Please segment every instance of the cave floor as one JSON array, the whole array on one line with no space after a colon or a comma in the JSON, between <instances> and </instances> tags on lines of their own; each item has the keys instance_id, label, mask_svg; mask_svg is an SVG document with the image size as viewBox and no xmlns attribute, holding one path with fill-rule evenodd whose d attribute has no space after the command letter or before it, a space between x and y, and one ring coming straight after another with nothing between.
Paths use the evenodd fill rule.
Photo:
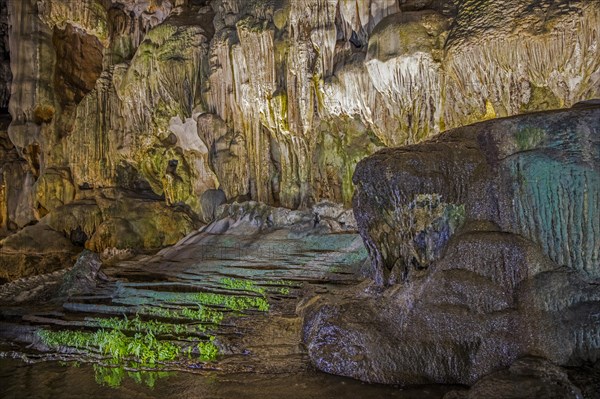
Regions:
<instances>
[{"instance_id":1,"label":"cave floor","mask_svg":"<svg viewBox=\"0 0 600 399\"><path fill-rule=\"evenodd\" d=\"M0 286L0 335L3 339L0 356L0 384L6 392L1 397L23 397L23 389L37 398L66 389L60 397L73 397L83 388L68 382L77 378L92 393L107 389L118 397L157 397L178 389L184 397L195 392L203 392L208 397L276 397L281 396L292 397L355 397L352 393L361 392L360 397L438 398L448 389L443 387L423 387L406 390L366 384L317 372L311 366L302 343L302 320L300 315L303 304L318 294L335 292L361 281L360 272L367 255L359 235L350 233L324 234L279 229L257 235L233 230L226 234L194 233L178 244L151 256L142 256L101 268L105 275L92 292L67 298L58 298L53 294L64 275L64 271ZM114 356L93 345L60 341L53 346L41 338L40 331L82 333L89 343L91 335L99 331L121 331L130 347L135 336L145 342L147 331L152 331L159 345L155 351L162 351L166 342L181 348L177 357L142 363L130 353ZM217 357L202 351L213 344L218 351ZM145 331L147 322L156 324Z\"/></svg>"}]
</instances>

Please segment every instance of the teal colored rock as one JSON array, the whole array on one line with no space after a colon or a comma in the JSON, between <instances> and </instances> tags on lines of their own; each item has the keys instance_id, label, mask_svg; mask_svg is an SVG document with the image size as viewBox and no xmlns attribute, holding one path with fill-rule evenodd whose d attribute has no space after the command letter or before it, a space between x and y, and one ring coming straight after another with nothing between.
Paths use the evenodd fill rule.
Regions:
<instances>
[{"instance_id":1,"label":"teal colored rock","mask_svg":"<svg viewBox=\"0 0 600 399\"><path fill-rule=\"evenodd\" d=\"M437 195L442 202L464 207L466 219L492 222L504 231L522 235L538 244L553 261L582 273L587 278L600 278L600 107L592 104L567 110L530 114L509 118L493 120L452 130L442 134L435 139L418 145L383 150L360 162L354 176L355 187L354 208L359 229L371 254L374 275L379 283L385 283L397 262L407 263L394 248L402 245L402 233L401 223L389 216L421 195Z\"/></svg>"},{"instance_id":2,"label":"teal colored rock","mask_svg":"<svg viewBox=\"0 0 600 399\"><path fill-rule=\"evenodd\" d=\"M464 397L509 397L511 392L522 392L522 397L532 397L528 391L550 392L557 397L577 397L577 389L587 385L570 383L565 370L552 365L580 367L600 361L600 289L599 239L600 233L600 106L591 106L498 119L449 131L428 142L406 147L383 150L360 162L355 173L354 211L360 233L369 252L375 285L347 291L343 298L323 296L305 308L304 338L312 363L322 371L377 383L410 384L439 383L475 385ZM540 363L518 360L531 356L541 357ZM508 381L515 382L516 386L502 387Z\"/></svg>"}]
</instances>

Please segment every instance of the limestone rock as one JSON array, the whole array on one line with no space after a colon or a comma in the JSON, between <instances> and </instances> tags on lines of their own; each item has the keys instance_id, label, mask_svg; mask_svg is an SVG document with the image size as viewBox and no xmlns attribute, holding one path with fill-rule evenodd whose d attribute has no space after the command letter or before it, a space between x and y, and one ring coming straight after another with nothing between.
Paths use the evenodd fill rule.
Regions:
<instances>
[{"instance_id":1,"label":"limestone rock","mask_svg":"<svg viewBox=\"0 0 600 399\"><path fill-rule=\"evenodd\" d=\"M273 231L271 230L289 228L296 236L301 236L313 234L339 232L351 232L356 231L356 223L351 211L343 208L342 204L334 204L326 202L315 204L311 210L292 210L280 207L273 207L253 201L226 204L219 207L216 220L211 226L207 227L207 231L215 232L229 230L234 226L239 234L248 234Z\"/></svg>"},{"instance_id":2,"label":"limestone rock","mask_svg":"<svg viewBox=\"0 0 600 399\"><path fill-rule=\"evenodd\" d=\"M63 30L69 24L90 34L96 37L107 46L109 38L109 33L106 10L98 0L84 0L76 2L60 0L41 0L37 2L37 9L38 15L43 22L51 28L57 27Z\"/></svg>"},{"instance_id":3,"label":"limestone rock","mask_svg":"<svg viewBox=\"0 0 600 399\"><path fill-rule=\"evenodd\" d=\"M102 265L99 255L89 251L84 250L78 257L74 266L63 276L63 280L57 292L57 296L65 296L82 295L93 292L97 285L97 281L107 278L100 269Z\"/></svg>"},{"instance_id":4,"label":"limestone rock","mask_svg":"<svg viewBox=\"0 0 600 399\"><path fill-rule=\"evenodd\" d=\"M234 198L238 196L248 194L250 189L249 185L248 154L245 139L242 134L233 132L221 118L214 114L208 113L202 113L197 119L198 134L209 149L211 169L215 172L216 177L220 184L219 186L225 193L228 198Z\"/></svg>"},{"instance_id":5,"label":"limestone rock","mask_svg":"<svg viewBox=\"0 0 600 399\"><path fill-rule=\"evenodd\" d=\"M0 241L0 278L11 280L51 272L69 267L74 264L76 256L80 249L72 245L70 241L61 234L40 223L26 227L18 232Z\"/></svg>"},{"instance_id":6,"label":"limestone rock","mask_svg":"<svg viewBox=\"0 0 600 399\"><path fill-rule=\"evenodd\" d=\"M53 67L55 60L55 53L51 42L52 30L38 18L36 11L36 1L32 0L8 1L8 10L10 25L9 37L11 70L12 74L11 93L9 108L12 120L8 133L11 140L15 146L31 165L41 166L40 143L48 144L48 150L54 144L54 140L45 136L42 127L43 123L48 129L48 124L52 121L55 109L54 105L53 82Z\"/></svg>"},{"instance_id":7,"label":"limestone rock","mask_svg":"<svg viewBox=\"0 0 600 399\"><path fill-rule=\"evenodd\" d=\"M500 399L535 398L578 399L584 397L579 389L569 380L566 371L542 359L529 357L518 360L506 370L497 372L485 377L465 392L454 391L445 395L443 399L457 399L496 398Z\"/></svg>"},{"instance_id":8,"label":"limestone rock","mask_svg":"<svg viewBox=\"0 0 600 399\"><path fill-rule=\"evenodd\" d=\"M57 208L41 221L53 229L71 237L78 232L86 248L99 253L107 249L154 250L174 244L186 235L198 228L200 224L198 219L190 209L184 206L167 206L161 199L144 197L119 190L105 190L101 192L93 192L89 194L89 198L78 200Z\"/></svg>"},{"instance_id":9,"label":"limestone rock","mask_svg":"<svg viewBox=\"0 0 600 399\"><path fill-rule=\"evenodd\" d=\"M199 101L199 92L203 57L207 50L207 32L194 21L172 19L149 31L129 64L120 64L102 74L93 91L84 98L77 109L73 132L67 139L68 162L72 169L75 182L79 185L86 183L94 187L123 186L119 179L119 168L129 164L150 186L155 193L165 196L168 204L185 203L200 213L199 198L202 192L215 186L215 177L208 164L208 148L198 135L194 111ZM166 139L172 134L173 143Z\"/></svg>"},{"instance_id":10,"label":"limestone rock","mask_svg":"<svg viewBox=\"0 0 600 399\"><path fill-rule=\"evenodd\" d=\"M3 2L0 6L0 109L7 109L10 96L10 87L12 79L12 74L10 68L10 55L8 31L9 30L8 21L8 14L7 3Z\"/></svg>"},{"instance_id":11,"label":"limestone rock","mask_svg":"<svg viewBox=\"0 0 600 399\"><path fill-rule=\"evenodd\" d=\"M419 141L440 130L441 113L443 109L443 98L440 94L444 80L441 61L444 43L448 33L449 19L434 11L420 11L394 14L382 20L371 35L365 65L375 88L384 98L385 104L400 104L399 110L394 113L404 122L398 130L407 135L404 141L408 143ZM424 123L416 125L411 123L410 118L416 118Z\"/></svg>"},{"instance_id":12,"label":"limestone rock","mask_svg":"<svg viewBox=\"0 0 600 399\"><path fill-rule=\"evenodd\" d=\"M202 208L202 212L205 222L209 222L214 220L216 216L218 207L223 204L227 201L225 194L222 190L218 189L212 189L205 191L202 195L201 200Z\"/></svg>"},{"instance_id":13,"label":"limestone rock","mask_svg":"<svg viewBox=\"0 0 600 399\"><path fill-rule=\"evenodd\" d=\"M46 211L52 211L58 207L72 202L75 198L76 191L68 169L57 170L55 169L48 169L36 182L36 198L39 204L37 208L41 207Z\"/></svg>"},{"instance_id":14,"label":"limestone rock","mask_svg":"<svg viewBox=\"0 0 600 399\"><path fill-rule=\"evenodd\" d=\"M56 53L55 89L57 100L67 114L62 119L68 123L72 116L67 112L72 104L78 104L89 92L95 88L96 82L102 72L103 62L103 45L97 37L80 30L68 23L62 30L55 27L53 34L53 43Z\"/></svg>"},{"instance_id":15,"label":"limestone rock","mask_svg":"<svg viewBox=\"0 0 600 399\"><path fill-rule=\"evenodd\" d=\"M592 279L600 277L599 260L598 231L594 226L600 203L599 144L598 139L600 108L593 106L557 112L540 113L486 122L449 131L426 143L409 147L383 150L360 163L354 177L357 188L355 196L355 213L361 233L370 252L377 279L382 284L397 262L407 267L427 266L422 262L412 263L412 258L398 252L404 242L406 220L398 212L413 203L420 195L439 195L443 202L464 208L466 220L481 220L494 222L501 230L520 234L539 244L546 254L560 265L565 265Z\"/></svg>"},{"instance_id":16,"label":"limestone rock","mask_svg":"<svg viewBox=\"0 0 600 399\"><path fill-rule=\"evenodd\" d=\"M35 192L34 187L34 176L30 171L26 161L20 158L17 150L9 139L7 129L11 119L4 117L0 117L0 232L5 233L9 230L15 230L28 224L36 219L34 203L33 205Z\"/></svg>"},{"instance_id":17,"label":"limestone rock","mask_svg":"<svg viewBox=\"0 0 600 399\"><path fill-rule=\"evenodd\" d=\"M583 366L600 360L599 321L594 315L600 310L597 216L600 212L600 134L600 106L592 106L499 119L455 129L423 144L381 151L359 163L354 178L357 188L354 200L354 211L361 234L371 257L373 284L347 293L346 298L321 297L305 310L304 338L312 361L321 370L366 381L399 384L454 383L471 385L490 373L507 367L523 356L539 356L561 366ZM535 371L524 387L525 391L550 384L547 389L560 397L579 397L562 372L548 365L532 366ZM473 397L485 396L497 383L501 390L506 374L530 373L516 364L515 368L474 386Z\"/></svg>"},{"instance_id":18,"label":"limestone rock","mask_svg":"<svg viewBox=\"0 0 600 399\"><path fill-rule=\"evenodd\" d=\"M412 273L409 281L380 292L374 287L346 292L346 299L326 297L316 301L305 312L304 340L313 363L322 371L372 382L407 385L429 383L472 384L491 372L507 367L521 356L538 355L560 365L580 365L600 359L600 347L597 342L598 321L591 316L600 309L600 295L595 284L587 282L577 272L558 267L531 242L511 233L478 231L459 235L451 241L444 257L424 270Z\"/></svg>"},{"instance_id":19,"label":"limestone rock","mask_svg":"<svg viewBox=\"0 0 600 399\"><path fill-rule=\"evenodd\" d=\"M411 2L401 5L386 1L307 1L292 2L289 8L271 3L260 12L251 6L222 7L214 19L223 18L211 47L211 67L207 97L209 108L244 138L248 149L252 198L265 202L275 202L290 207L307 204L311 198L345 202L346 179L331 170L354 169L353 158L344 156L361 148L363 157L375 151L377 145L399 145L418 142L447 128L494 117L573 104L575 98L597 96L597 58L593 55L598 32L593 30L600 11L593 2L562 2L553 6L545 4L529 9L526 1L489 2L483 5L476 1L461 2L459 8L452 2ZM372 145L361 147L349 142L341 153L327 143L345 139L344 131L331 133L330 127L355 117L363 126L362 137L372 136ZM520 24L508 33L501 21L527 20L531 26L545 25L543 14L550 16L545 29L533 29L523 37ZM573 43L582 51L578 53L560 51L565 42ZM329 153L329 159L321 163L321 149ZM318 161L309 167L305 166L312 154ZM565 68L550 66L554 61L569 66ZM263 56L256 62L252 55L260 52ZM449 28L454 18L461 23ZM280 34L287 25L287 36ZM257 146L267 150L258 153ZM251 64L254 73L247 73Z\"/></svg>"}]
</instances>

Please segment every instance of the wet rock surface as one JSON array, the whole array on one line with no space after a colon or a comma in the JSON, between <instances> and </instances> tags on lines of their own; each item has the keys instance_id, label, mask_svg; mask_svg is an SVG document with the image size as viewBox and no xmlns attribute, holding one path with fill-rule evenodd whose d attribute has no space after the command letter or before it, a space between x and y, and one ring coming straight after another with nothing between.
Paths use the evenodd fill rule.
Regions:
<instances>
[{"instance_id":1,"label":"wet rock surface","mask_svg":"<svg viewBox=\"0 0 600 399\"><path fill-rule=\"evenodd\" d=\"M599 360L597 313L600 309L597 221L600 193L598 141L600 108L596 107L527 115L482 123L446 132L430 142L408 147L383 150L360 163L354 176L357 189L354 201L357 223L370 255L374 285L348 291L347 298L324 295L305 309L304 336L312 362L321 370L373 382L409 384L431 382L474 384L484 376L507 367L523 356L536 355L562 366L582 366ZM511 378L503 374L479 386L483 390L503 389L501 381ZM556 397L576 397L571 390L557 382ZM532 392L546 384L543 379L533 383Z\"/></svg>"},{"instance_id":2,"label":"wet rock surface","mask_svg":"<svg viewBox=\"0 0 600 399\"><path fill-rule=\"evenodd\" d=\"M436 201L460 208L453 212L455 218L494 223L500 230L521 235L537 243L550 258L560 265L564 265L591 279L600 277L597 223L595 217L599 211L600 198L599 107L591 105L586 108L526 115L486 122L448 131L431 141L418 145L381 151L360 163L354 177L357 188L354 200L356 217L360 231L371 254L378 283L384 283L387 275L396 267L413 269L426 266L429 259L414 255L424 248L418 240L433 233L418 223L435 224L441 221L423 220L431 213ZM405 212L420 207L423 214L406 218ZM409 238L398 236L411 229L416 229ZM448 213L444 220L453 219Z\"/></svg>"},{"instance_id":3,"label":"wet rock surface","mask_svg":"<svg viewBox=\"0 0 600 399\"><path fill-rule=\"evenodd\" d=\"M583 398L581 391L569 379L565 370L542 359L534 358L524 358L515 362L506 370L494 373L485 377L465 392L452 392L445 395L444 399L496 398L500 399L517 398L565 398Z\"/></svg>"},{"instance_id":4,"label":"wet rock surface","mask_svg":"<svg viewBox=\"0 0 600 399\"><path fill-rule=\"evenodd\" d=\"M102 265L99 255L90 251L85 250L79 255L73 268L66 272L62 282L58 290L57 295L67 297L77 295L91 294L96 289L98 281L107 279L100 269Z\"/></svg>"},{"instance_id":5,"label":"wet rock surface","mask_svg":"<svg viewBox=\"0 0 600 399\"><path fill-rule=\"evenodd\" d=\"M355 231L329 231L322 226L314 226L311 213L288 215L291 211L250 204L238 204L240 217L228 214L216 232L209 227L191 234L179 243L156 254L100 266L99 256L85 250L71 271L38 276L0 286L2 358L22 358L31 363L47 360L77 361L96 364L99 382L117 372L120 365L128 370L185 371L200 373L216 373L216 377L237 381L236 373L248 373L245 378L258 378L262 375L285 379L292 374L299 374L298 384L310 384L312 371L302 340L302 319L296 308L300 302L307 300L317 292L335 292L339 287L354 285L360 280L360 271L368 255ZM194 346L189 356L184 352L175 360L158 362L152 365L113 364L115 354L105 354L93 344L82 346L75 341L61 341L61 346L54 346L48 338L59 339L85 334L88 343L95 342L92 333L103 334L110 331L125 340L134 339L140 328L154 328L158 343L190 347L190 342L214 344L218 351L217 358L204 359ZM267 227L264 223L268 215L283 214ZM448 388L432 389L438 398ZM335 216L337 207L321 205ZM307 397L302 390L289 397ZM300 216L308 221L303 224L293 222ZM274 383L271 389L286 389ZM257 235L258 225L264 228Z\"/></svg>"}]
</instances>

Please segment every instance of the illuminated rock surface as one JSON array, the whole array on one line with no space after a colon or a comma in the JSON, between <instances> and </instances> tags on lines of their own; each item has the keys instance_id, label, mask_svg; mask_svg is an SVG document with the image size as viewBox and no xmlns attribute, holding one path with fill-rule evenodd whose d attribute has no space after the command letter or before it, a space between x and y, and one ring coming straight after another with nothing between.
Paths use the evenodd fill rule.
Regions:
<instances>
[{"instance_id":1,"label":"illuminated rock surface","mask_svg":"<svg viewBox=\"0 0 600 399\"><path fill-rule=\"evenodd\" d=\"M69 240L59 233L42 224L26 227L15 234L8 237L2 241L2 248L0 248L0 278L10 281L22 277L28 277L32 275L51 272L62 269L67 265L72 265L79 251Z\"/></svg>"},{"instance_id":2,"label":"illuminated rock surface","mask_svg":"<svg viewBox=\"0 0 600 399\"><path fill-rule=\"evenodd\" d=\"M600 97L600 3L595 0L85 0L7 0L0 9L0 280L16 280L7 293L25 304L55 289L63 268L71 266L83 248L97 252L122 281L90 281L91 298L66 306L65 311L121 314L123 309L154 301L174 312L183 310L190 298L168 292L227 291L224 272L241 276L251 268L257 281L275 270L304 280L327 279L333 263L353 270L334 270L337 283L357 284L359 268L346 252L365 253L353 231L359 229L372 261L368 282L342 290L317 289L302 294L305 301L281 299L288 307L257 337L225 342L220 349L239 355L245 344L263 351L261 339L281 343L280 359L293 353L294 367L307 366L306 353L296 346L302 332L312 362L321 370L367 380L402 384L428 382L472 384L491 373L463 397L486 395L514 378L542 386L561 385L565 398L574 393L569 384L588 389L560 367L597 361L600 258L599 105L579 102ZM16 325L22 336L31 333L31 324L72 322L66 317L38 313ZM215 250L237 251L236 242L260 253L244 257L245 268ZM118 262L180 242L144 263ZM270 245L285 244L274 265L264 265ZM117 330L111 337L136 347L140 341ZM45 334L47 345L65 338L81 340L81 336ZM203 246L215 244L212 260L205 263ZM527 354L546 358L538 363L519 359ZM252 367L237 358L226 367ZM197 235L188 235L217 218L216 222ZM252 317L234 327L255 326ZM165 343L160 356L177 350ZM211 350L212 341L202 341L201 348ZM11 323L23 315L6 314ZM354 197L356 220L349 209ZM528 113L517 118L494 119Z\"/></svg>"},{"instance_id":3,"label":"illuminated rock surface","mask_svg":"<svg viewBox=\"0 0 600 399\"><path fill-rule=\"evenodd\" d=\"M409 384L433 382L472 384L485 375L506 367L522 356L536 355L562 366L578 366L598 361L600 354L598 335L600 322L594 315L600 310L598 224L600 200L600 106L591 104L569 110L532 114L480 123L448 131L435 139L413 146L383 150L359 163L354 178L357 188L353 204L358 226L370 254L376 285L354 291L355 300L323 296L307 309L304 334L313 363L323 371L373 382ZM492 389L484 383L473 388L473 397ZM541 387L546 383L534 375Z\"/></svg>"},{"instance_id":4,"label":"illuminated rock surface","mask_svg":"<svg viewBox=\"0 0 600 399\"><path fill-rule=\"evenodd\" d=\"M256 377L263 390L287 392L286 384L263 381L297 378L303 389L293 388L287 397L304 398L312 377L310 363L301 341L302 320L296 308L317 292L329 292L358 282L367 254L359 235L352 229L340 231L340 221L350 222L337 206L322 204L318 209L322 211L320 222L315 225L313 213L272 208L256 203L232 204L211 228L190 234L185 240L154 255L101 266L97 255L87 251L80 256L75 267L66 273L60 272L20 280L0 286L0 367L4 393L13 398L15 381L22 381L18 374L4 381L6 358L25 356L32 363L57 359L95 364L96 379L101 384L115 387L123 383L126 387L136 375L118 367L139 367L156 372L175 371L194 372L197 379L212 377L214 381L238 379L241 372L246 383ZM99 331L102 336L130 343L137 333L154 334L153 348L165 348L169 343L182 348L177 357L150 364L129 348L123 356L101 351L103 342L90 335ZM208 342L218 350L214 357L204 358L195 344ZM156 383L159 393L169 384L170 377ZM448 391L448 387L431 388L438 396ZM364 392L388 392L388 388L375 387ZM39 388L28 385L27 392L37 392ZM77 389L65 389L64 395L69 395ZM256 397L254 393L245 392L243 397ZM416 389L425 397L437 397ZM115 391L116 398L128 392ZM92 383L91 391L101 389ZM76 337L84 337L86 342L78 341Z\"/></svg>"},{"instance_id":5,"label":"illuminated rock surface","mask_svg":"<svg viewBox=\"0 0 600 399\"><path fill-rule=\"evenodd\" d=\"M465 220L487 222L502 231L521 235L536 243L555 263L569 267L592 279L600 278L600 238L597 217L600 212L600 105L584 104L570 110L525 115L485 122L448 131L430 141L414 146L383 150L361 162L354 177L357 188L354 200L356 216L362 235L374 261L374 271L380 284L394 268L409 272L425 267L440 255L435 253L420 255L425 249L425 241L430 232L425 228L434 222L440 230L440 220L451 218L453 224L459 226ZM452 207L443 214L438 210L441 206ZM445 242L455 229L447 228ZM409 209L416 214L411 217L405 216ZM433 241L438 243L445 240L434 237Z\"/></svg>"},{"instance_id":6,"label":"illuminated rock surface","mask_svg":"<svg viewBox=\"0 0 600 399\"><path fill-rule=\"evenodd\" d=\"M600 8L596 1L529 2L524 0L484 1L303 0L299 1L116 1L14 0L2 8L0 22L6 43L3 52L2 87L11 87L10 110L12 121L7 133L23 163L6 172L4 191L24 190L19 212L9 212L1 227L15 229L38 220L63 205L80 203L88 197L86 190L124 189L167 204L187 207L202 218L201 196L205 191L220 188L228 199L243 198L295 209L323 200L350 205L354 186L351 180L356 162L384 147L417 143L441 131L477 121L529 111L566 107L600 95L600 61L597 56L599 36ZM82 220L79 229L87 230L95 222ZM189 230L183 226L178 239ZM5 69L10 58L11 72Z\"/></svg>"}]
</instances>

